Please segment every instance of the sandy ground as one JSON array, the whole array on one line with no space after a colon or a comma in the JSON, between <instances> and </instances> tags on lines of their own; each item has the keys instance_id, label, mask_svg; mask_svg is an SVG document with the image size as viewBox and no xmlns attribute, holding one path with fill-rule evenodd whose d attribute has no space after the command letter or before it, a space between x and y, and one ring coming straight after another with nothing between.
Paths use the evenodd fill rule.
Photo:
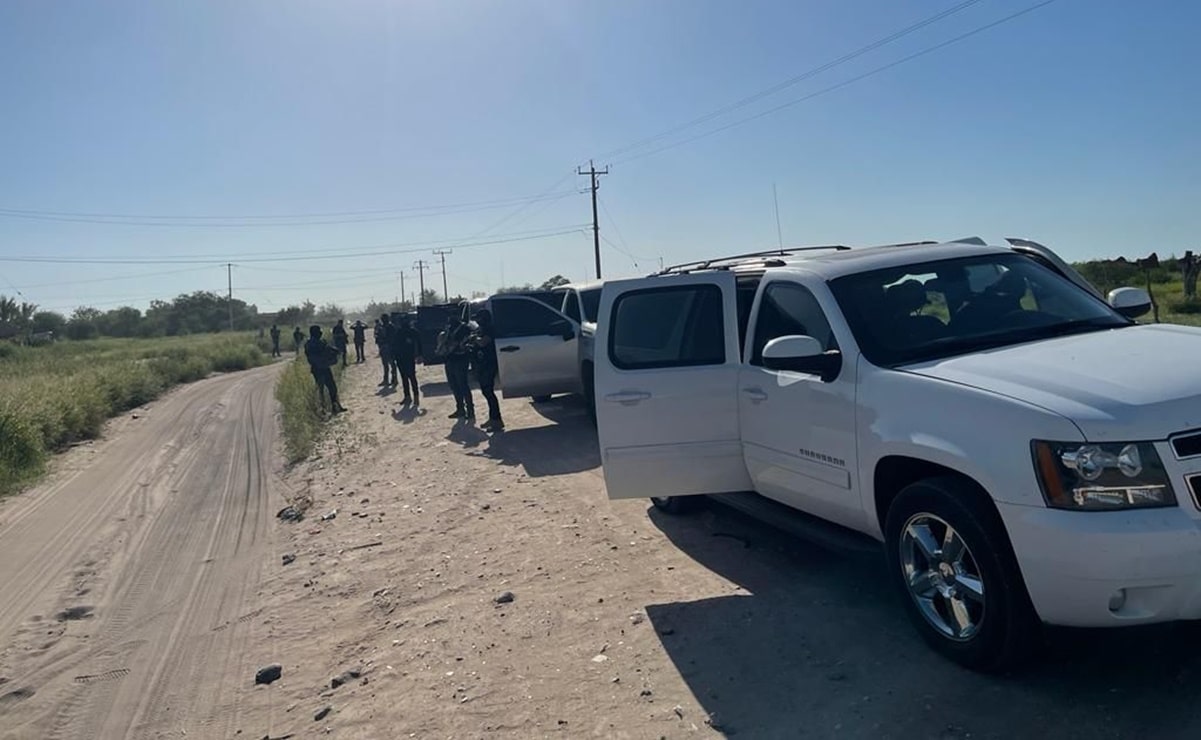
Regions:
<instances>
[{"instance_id":1,"label":"sandy ground","mask_svg":"<svg viewBox=\"0 0 1201 740\"><path fill-rule=\"evenodd\" d=\"M276 428L272 383L278 368L263 369L200 381L108 426L107 441L77 447L57 462L55 475L38 489L0 503L0 735L6 738L180 737L185 728L200 737L230 737L235 734L247 692L238 678L254 670L252 646L261 645L268 628L251 613L263 570L272 564L274 525L272 459Z\"/></svg>"},{"instance_id":2,"label":"sandy ground","mask_svg":"<svg viewBox=\"0 0 1201 740\"><path fill-rule=\"evenodd\" d=\"M1201 737L1201 638L1185 627L1117 633L1052 632L1041 664L1018 678L981 677L949 665L920 643L884 584L876 558L827 553L716 505L684 517L662 516L643 501L610 502L605 497L594 433L576 399L503 402L509 431L493 437L445 418L452 407L439 369L421 370L427 394L420 413L377 391L375 363L349 369L343 384L344 414L316 457L276 478L242 446L253 434L264 451L274 444L261 416L271 370L197 384L159 403L145 419L121 422L112 440L38 491L0 506L0 636L0 733L5 737L681 738L734 736L752 738ZM286 496L314 502L303 521L288 524L272 518ZM255 669L281 663L282 678L268 686L254 686ZM73 605L93 608L83 620L57 618Z\"/></svg>"}]
</instances>

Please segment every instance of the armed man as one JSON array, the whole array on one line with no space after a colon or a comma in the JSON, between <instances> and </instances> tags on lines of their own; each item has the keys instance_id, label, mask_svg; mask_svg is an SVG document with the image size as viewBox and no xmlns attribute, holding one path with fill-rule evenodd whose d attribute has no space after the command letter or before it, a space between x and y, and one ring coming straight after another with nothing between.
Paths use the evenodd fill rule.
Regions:
<instances>
[{"instance_id":1,"label":"armed man","mask_svg":"<svg viewBox=\"0 0 1201 740\"><path fill-rule=\"evenodd\" d=\"M305 344L305 355L317 386L320 401L324 407L324 397L327 391L330 399L331 412L335 414L345 411L339 401L337 388L331 368L339 361L339 352L328 344L322 337L322 329L315 325L310 327L310 338Z\"/></svg>"}]
</instances>

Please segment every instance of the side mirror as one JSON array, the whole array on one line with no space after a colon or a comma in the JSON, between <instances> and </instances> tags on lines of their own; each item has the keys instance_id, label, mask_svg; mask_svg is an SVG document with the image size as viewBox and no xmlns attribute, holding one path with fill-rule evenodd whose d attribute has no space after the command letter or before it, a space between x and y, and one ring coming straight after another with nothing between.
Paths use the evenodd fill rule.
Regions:
<instances>
[{"instance_id":1,"label":"side mirror","mask_svg":"<svg viewBox=\"0 0 1201 740\"><path fill-rule=\"evenodd\" d=\"M1108 295L1108 303L1119 313L1128 318L1134 319L1146 315L1152 308L1152 301L1150 295L1145 289L1132 287L1123 287L1112 290Z\"/></svg>"},{"instance_id":2,"label":"side mirror","mask_svg":"<svg viewBox=\"0 0 1201 740\"><path fill-rule=\"evenodd\" d=\"M811 336L795 335L780 337L770 340L765 346L762 354L764 367L770 370L787 371L818 375L823 382L831 382L839 375L842 364L842 356L840 351L836 350L825 351L821 343Z\"/></svg>"},{"instance_id":3,"label":"side mirror","mask_svg":"<svg viewBox=\"0 0 1201 740\"><path fill-rule=\"evenodd\" d=\"M575 329L569 321L565 320L559 320L552 322L547 333L553 336L561 336L564 341L570 341L576 337Z\"/></svg>"}]
</instances>

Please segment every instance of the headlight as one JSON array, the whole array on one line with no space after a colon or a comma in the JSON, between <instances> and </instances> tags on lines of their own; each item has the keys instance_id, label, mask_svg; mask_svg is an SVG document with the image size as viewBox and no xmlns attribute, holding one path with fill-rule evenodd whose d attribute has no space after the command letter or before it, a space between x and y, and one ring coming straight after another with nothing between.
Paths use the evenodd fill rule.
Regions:
<instances>
[{"instance_id":1,"label":"headlight","mask_svg":"<svg viewBox=\"0 0 1201 740\"><path fill-rule=\"evenodd\" d=\"M1106 510L1176 506L1176 500L1160 458L1151 443L1064 443L1035 441L1033 445L1034 459L1044 497L1049 507L1076 510Z\"/></svg>"}]
</instances>

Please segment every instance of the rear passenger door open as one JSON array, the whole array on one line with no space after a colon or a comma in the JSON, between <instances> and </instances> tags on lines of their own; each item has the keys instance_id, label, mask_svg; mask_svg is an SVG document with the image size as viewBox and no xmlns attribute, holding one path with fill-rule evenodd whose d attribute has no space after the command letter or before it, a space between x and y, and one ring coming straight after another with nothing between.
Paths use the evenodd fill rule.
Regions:
<instances>
[{"instance_id":1,"label":"rear passenger door open","mask_svg":"<svg viewBox=\"0 0 1201 740\"><path fill-rule=\"evenodd\" d=\"M740 439L737 384L741 362L734 275L725 270L611 282L605 285L601 301L596 347L596 399L600 447L609 498L667 497L750 490Z\"/></svg>"}]
</instances>

